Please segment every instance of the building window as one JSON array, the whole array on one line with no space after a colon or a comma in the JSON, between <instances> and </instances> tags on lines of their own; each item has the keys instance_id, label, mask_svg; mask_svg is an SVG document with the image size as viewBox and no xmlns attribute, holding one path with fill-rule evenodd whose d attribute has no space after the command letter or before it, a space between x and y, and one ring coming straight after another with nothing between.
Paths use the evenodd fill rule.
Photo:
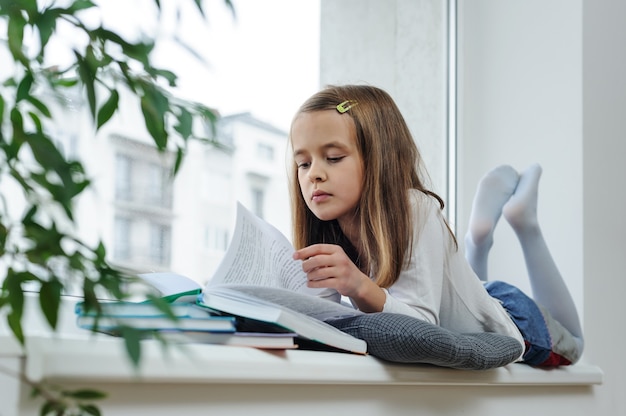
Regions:
<instances>
[{"instance_id":1,"label":"building window","mask_svg":"<svg viewBox=\"0 0 626 416\"><path fill-rule=\"evenodd\" d=\"M114 240L113 255L115 260L122 261L127 261L132 259L132 248L130 238L132 234L132 222L129 218L121 217L116 217L114 224Z\"/></svg>"},{"instance_id":2,"label":"building window","mask_svg":"<svg viewBox=\"0 0 626 416\"><path fill-rule=\"evenodd\" d=\"M132 196L132 178L133 164L132 160L129 156L121 154L116 154L115 161L115 197L119 200L130 201Z\"/></svg>"},{"instance_id":3,"label":"building window","mask_svg":"<svg viewBox=\"0 0 626 416\"><path fill-rule=\"evenodd\" d=\"M252 188L252 210L254 214L261 218L264 218L264 201L265 193L263 189L257 188Z\"/></svg>"},{"instance_id":4,"label":"building window","mask_svg":"<svg viewBox=\"0 0 626 416\"><path fill-rule=\"evenodd\" d=\"M219 251L226 251L229 243L229 233L227 229L221 227L207 226L205 229L204 237L205 247L210 250Z\"/></svg>"},{"instance_id":5,"label":"building window","mask_svg":"<svg viewBox=\"0 0 626 416\"><path fill-rule=\"evenodd\" d=\"M133 156L126 154L118 153L115 157L115 196L118 201L125 201L150 207L170 208L172 205L172 182L170 179L169 171L167 167L161 164L147 161L138 154Z\"/></svg>"},{"instance_id":6,"label":"building window","mask_svg":"<svg viewBox=\"0 0 626 416\"><path fill-rule=\"evenodd\" d=\"M147 167L147 190L146 188L147 201L149 204L167 208L170 207L169 189L168 172L163 166L155 163L150 163Z\"/></svg>"},{"instance_id":7,"label":"building window","mask_svg":"<svg viewBox=\"0 0 626 416\"><path fill-rule=\"evenodd\" d=\"M270 145L263 143L258 143L257 146L257 156L261 158L262 159L270 161L274 160L274 148Z\"/></svg>"},{"instance_id":8,"label":"building window","mask_svg":"<svg viewBox=\"0 0 626 416\"><path fill-rule=\"evenodd\" d=\"M169 265L170 259L171 235L171 227L163 224L151 222L150 225L150 234L149 257L152 263L162 266L166 266Z\"/></svg>"}]
</instances>

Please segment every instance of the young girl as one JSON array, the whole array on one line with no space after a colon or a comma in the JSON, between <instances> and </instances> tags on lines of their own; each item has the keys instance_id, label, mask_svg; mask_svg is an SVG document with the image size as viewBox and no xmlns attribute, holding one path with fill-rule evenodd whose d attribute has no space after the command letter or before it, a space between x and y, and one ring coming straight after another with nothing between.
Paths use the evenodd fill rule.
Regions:
<instances>
[{"instance_id":1,"label":"young girl","mask_svg":"<svg viewBox=\"0 0 626 416\"><path fill-rule=\"evenodd\" d=\"M367 85L329 86L309 98L297 112L291 125L290 140L293 150L292 207L295 253L308 277L308 287L331 288L350 299L354 306L363 312L387 312L405 314L459 332L493 332L514 337L526 348L520 359L532 365L560 365L576 362L582 353L582 334L575 306L543 239L536 217L537 189L541 168L536 164L520 175L511 167L501 166L488 173L479 184L466 240L467 260L463 255L442 214L443 200L426 187L421 157L402 115L391 97L383 90ZM495 226L503 210L505 217L519 236L537 304L513 286L500 282L485 283L487 258Z\"/></svg>"}]
</instances>

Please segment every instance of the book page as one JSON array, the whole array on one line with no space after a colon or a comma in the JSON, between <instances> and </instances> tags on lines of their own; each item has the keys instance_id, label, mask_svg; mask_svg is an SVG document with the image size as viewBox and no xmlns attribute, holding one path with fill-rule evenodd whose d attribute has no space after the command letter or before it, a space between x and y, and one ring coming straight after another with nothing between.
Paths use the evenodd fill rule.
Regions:
<instances>
[{"instance_id":1,"label":"book page","mask_svg":"<svg viewBox=\"0 0 626 416\"><path fill-rule=\"evenodd\" d=\"M306 286L307 278L302 269L299 261L293 260L292 256L295 250L290 242L280 231L270 224L254 215L239 202L237 208L237 219L233 237L225 255L207 286L223 284L242 284L283 288L289 290L333 299L338 302L339 297L338 293L331 289L311 289Z\"/></svg>"},{"instance_id":2,"label":"book page","mask_svg":"<svg viewBox=\"0 0 626 416\"><path fill-rule=\"evenodd\" d=\"M245 285L230 285L217 289L218 291L233 290L237 292L239 301L244 302L247 296L251 296L258 299L278 305L319 320L324 321L361 315L364 313L347 305L330 301L326 299L293 292L281 288L261 287L252 287Z\"/></svg>"}]
</instances>

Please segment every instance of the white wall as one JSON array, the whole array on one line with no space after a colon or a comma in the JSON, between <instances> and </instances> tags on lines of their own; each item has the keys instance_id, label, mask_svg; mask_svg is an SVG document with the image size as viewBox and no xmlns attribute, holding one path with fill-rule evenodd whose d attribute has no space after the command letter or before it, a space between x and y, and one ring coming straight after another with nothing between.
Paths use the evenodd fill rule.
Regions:
<instances>
[{"instance_id":1,"label":"white wall","mask_svg":"<svg viewBox=\"0 0 626 416\"><path fill-rule=\"evenodd\" d=\"M495 166L505 163L522 170L535 161L545 168L541 181L538 213L545 237L555 259L573 294L578 308L582 312L582 154L582 44L582 1L544 1L534 0L525 2L509 1L459 1L459 137L458 170L459 174L458 215L459 230L466 230L476 184L484 173ZM505 220L498 225L490 260L490 277L510 281L531 293L519 244Z\"/></svg>"},{"instance_id":2,"label":"white wall","mask_svg":"<svg viewBox=\"0 0 626 416\"><path fill-rule=\"evenodd\" d=\"M522 169L535 160L545 167L540 189L539 217L553 255L572 292L583 320L586 339L585 360L600 366L605 372L605 383L593 391L593 402L598 415L626 415L626 403L622 397L626 382L626 369L620 348L626 338L616 317L623 315L618 309L626 292L623 276L625 268L623 236L626 230L623 214L626 202L623 181L626 176L623 160L626 155L625 135L626 85L623 80L626 69L626 30L622 22L626 13L626 3L617 1L556 0L546 1L460 1L460 85L459 220L467 220L475 185L486 168L505 162ZM513 235L504 223L498 231L490 265L492 275L519 280L518 285L526 287L523 278L524 265ZM519 276L510 276L511 269L520 271Z\"/></svg>"},{"instance_id":3,"label":"white wall","mask_svg":"<svg viewBox=\"0 0 626 416\"><path fill-rule=\"evenodd\" d=\"M583 0L583 7L583 163L582 168L583 180L580 185L584 191L583 209L584 257L585 328L587 340L587 359L604 368L605 374L605 384L596 389L596 415L626 415L626 362L623 351L626 340L623 321L626 290L626 245L623 240L626 233L626 194L624 182L626 175L626 90L626 26L623 21L626 14L626 2L619 0Z\"/></svg>"},{"instance_id":4,"label":"white wall","mask_svg":"<svg viewBox=\"0 0 626 416\"><path fill-rule=\"evenodd\" d=\"M588 415L591 408L598 415L625 415L626 362L621 351L625 341L619 308L626 294L624 246L626 201L623 180L626 176L623 160L626 155L626 82L626 26L622 24L626 11L626 3L618 0L530 0L522 2L510 0L459 0L459 78L458 229L463 233L477 182L487 169L506 162L521 170L536 161L545 167L540 188L539 215L548 244L572 292L583 321L586 334L585 361L601 366L606 375L603 385L586 389L550 388L517 391L478 389L473 392L476 402L490 402L489 411L472 412L469 408L465 414L513 414L517 412L543 414L566 411L568 415ZM376 19L367 14L374 2L338 2L322 0L321 80L342 80L341 71L351 72L354 62L367 63L386 55L395 44L389 40L392 33L403 33L402 44L419 43L423 21L415 17L416 10L429 2L389 2L375 12L381 15ZM363 80L387 88L402 104L426 92L413 82L411 60L393 62L381 59L364 76ZM527 290L525 268L518 244L505 223L501 223L496 234L496 245L490 264L490 276L512 281ZM389 15L414 17L414 25L395 29ZM350 43L332 42L334 31L352 34ZM421 108L401 106L402 111L417 111ZM462 391L455 400L462 400L469 392ZM431 172L438 167L429 162Z\"/></svg>"},{"instance_id":5,"label":"white wall","mask_svg":"<svg viewBox=\"0 0 626 416\"><path fill-rule=\"evenodd\" d=\"M445 0L392 0L388 1L368 0L323 1L321 2L320 61L320 84L368 83L383 88L392 95L403 114L417 142L431 177L435 191L445 198L447 194L447 156L446 152L447 112L447 9Z\"/></svg>"}]
</instances>

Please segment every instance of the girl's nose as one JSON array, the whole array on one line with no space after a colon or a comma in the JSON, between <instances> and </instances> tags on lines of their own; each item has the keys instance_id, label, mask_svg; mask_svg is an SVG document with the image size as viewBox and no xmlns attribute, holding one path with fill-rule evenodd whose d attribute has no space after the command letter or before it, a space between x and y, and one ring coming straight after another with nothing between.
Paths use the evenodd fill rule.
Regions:
<instances>
[{"instance_id":1,"label":"girl's nose","mask_svg":"<svg viewBox=\"0 0 626 416\"><path fill-rule=\"evenodd\" d=\"M312 182L316 182L323 181L327 178L326 177L325 173L318 163L312 163L309 169L308 175L309 179Z\"/></svg>"}]
</instances>

